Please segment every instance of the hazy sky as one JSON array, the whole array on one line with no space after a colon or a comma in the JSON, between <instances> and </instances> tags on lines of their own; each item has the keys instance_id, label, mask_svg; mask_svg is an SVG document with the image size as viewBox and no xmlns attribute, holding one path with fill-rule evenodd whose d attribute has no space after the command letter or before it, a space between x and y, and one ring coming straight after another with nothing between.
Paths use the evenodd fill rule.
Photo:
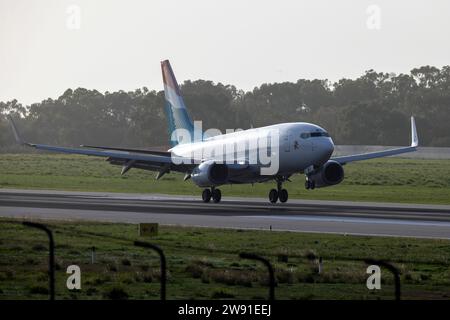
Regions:
<instances>
[{"instance_id":1,"label":"hazy sky","mask_svg":"<svg viewBox=\"0 0 450 320\"><path fill-rule=\"evenodd\" d=\"M371 68L385 72L407 73L414 67L425 65L441 66L450 64L450 1L387 0L383 1L349 0L310 1L202 0L177 1L135 0L0 0L0 102L16 98L26 105L49 97L56 98L68 88L84 87L101 91L130 90L143 86L157 90L162 90L160 60L169 59L179 82L188 79L206 79L229 84L248 90L265 82L295 81L300 78L325 78L334 81L343 77L354 78Z\"/></svg>"}]
</instances>

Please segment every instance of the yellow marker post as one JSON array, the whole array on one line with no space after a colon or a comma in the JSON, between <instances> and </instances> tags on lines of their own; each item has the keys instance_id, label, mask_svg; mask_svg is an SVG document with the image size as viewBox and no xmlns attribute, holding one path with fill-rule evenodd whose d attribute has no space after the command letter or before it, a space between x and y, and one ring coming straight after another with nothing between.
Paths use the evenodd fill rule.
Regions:
<instances>
[{"instance_id":1,"label":"yellow marker post","mask_svg":"<svg viewBox=\"0 0 450 320\"><path fill-rule=\"evenodd\" d=\"M139 236L147 236L145 237L157 236L158 234L158 223L140 223L139 226Z\"/></svg>"}]
</instances>

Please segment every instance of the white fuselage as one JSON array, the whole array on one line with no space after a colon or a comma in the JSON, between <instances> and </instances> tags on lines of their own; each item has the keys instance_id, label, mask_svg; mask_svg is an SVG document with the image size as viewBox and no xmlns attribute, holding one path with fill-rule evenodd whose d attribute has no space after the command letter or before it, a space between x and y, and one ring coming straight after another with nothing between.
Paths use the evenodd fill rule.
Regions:
<instances>
[{"instance_id":1,"label":"white fuselage","mask_svg":"<svg viewBox=\"0 0 450 320\"><path fill-rule=\"evenodd\" d=\"M256 162L252 162L252 153L267 151L272 160L277 156L278 166L276 172L270 176L281 175L289 176L294 173L302 172L308 167L321 165L328 161L334 150L333 142L324 129L314 124L299 122L295 123L286 123L234 132L203 139L202 141L179 144L168 151L177 156L191 158L198 162L209 160L228 163L247 164L254 169L266 165L258 158ZM244 182L263 180L253 174L247 175L240 180Z\"/></svg>"}]
</instances>

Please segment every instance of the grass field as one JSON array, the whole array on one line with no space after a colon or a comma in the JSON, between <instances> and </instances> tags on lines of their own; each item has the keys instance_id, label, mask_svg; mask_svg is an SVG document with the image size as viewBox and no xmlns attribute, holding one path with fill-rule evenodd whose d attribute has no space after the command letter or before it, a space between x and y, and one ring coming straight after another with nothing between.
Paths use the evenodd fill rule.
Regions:
<instances>
[{"instance_id":1,"label":"grass field","mask_svg":"<svg viewBox=\"0 0 450 320\"><path fill-rule=\"evenodd\" d=\"M168 174L158 181L154 179L155 173L132 168L125 176L120 176L120 167L110 165L102 159L82 156L45 154L1 154L0 159L0 188L47 189L147 193L200 195L201 190L190 181L183 182L181 174ZM292 176L292 182L286 184L290 198L365 201L450 204L450 160L415 160L395 158L385 158L345 165L345 180L339 185L331 187L312 190L304 190L304 175ZM234 185L221 187L223 196L243 196L266 197L269 190L274 187L274 183L263 183L253 185Z\"/></svg>"},{"instance_id":2,"label":"grass field","mask_svg":"<svg viewBox=\"0 0 450 320\"><path fill-rule=\"evenodd\" d=\"M44 221L54 232L56 247L56 299L159 299L159 260L155 253L132 245L133 240L144 240L158 245L166 252L168 269L167 298L172 299L267 299L268 291L266 270L258 263L238 258L239 252L254 252L268 258L274 265L277 280L276 299L392 299L394 290L392 275L383 268L381 290L369 291L366 286L367 279L365 258L384 259L392 261L401 271L402 299L450 299L450 241L415 239L293 233L285 232L213 229L188 227L160 226L159 235L146 240L137 236L137 225L102 223ZM43 232L22 226L19 221L0 219L0 299L47 299L47 240ZM73 263L81 267L81 290L69 291L66 287L66 268ZM317 271L318 256L323 257L323 272L319 275ZM96 246L96 261L91 265L91 246Z\"/></svg>"}]
</instances>

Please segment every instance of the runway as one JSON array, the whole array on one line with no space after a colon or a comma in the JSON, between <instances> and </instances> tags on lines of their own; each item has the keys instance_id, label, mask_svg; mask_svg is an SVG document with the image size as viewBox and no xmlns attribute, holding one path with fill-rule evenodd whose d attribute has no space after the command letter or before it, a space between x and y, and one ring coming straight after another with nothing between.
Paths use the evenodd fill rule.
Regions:
<instances>
[{"instance_id":1,"label":"runway","mask_svg":"<svg viewBox=\"0 0 450 320\"><path fill-rule=\"evenodd\" d=\"M267 199L249 198L233 198L225 196L220 204L204 203L197 197L161 195L48 191L0 189L0 216L4 217L79 220L137 223L142 222L155 222L167 225L177 225L245 229L253 229L281 231L329 233L355 235L390 236L450 239L450 206L442 205L420 205L377 203L365 203L334 201L289 200L286 204L270 204Z\"/></svg>"}]
</instances>

